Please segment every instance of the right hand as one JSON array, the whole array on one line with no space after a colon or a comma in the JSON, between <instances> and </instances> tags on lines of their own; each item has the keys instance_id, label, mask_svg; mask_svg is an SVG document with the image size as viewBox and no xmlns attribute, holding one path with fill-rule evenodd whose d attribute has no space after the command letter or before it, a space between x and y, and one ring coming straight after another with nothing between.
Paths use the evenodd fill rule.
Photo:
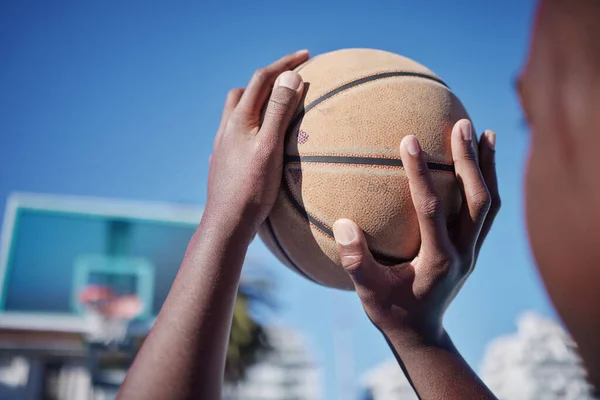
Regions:
<instances>
[{"instance_id":1,"label":"right hand","mask_svg":"<svg viewBox=\"0 0 600 400\"><path fill-rule=\"evenodd\" d=\"M292 70L307 60L309 56L308 51L300 51L284 57L264 68L256 71L245 89L234 89L229 93L224 107L221 124L216 135L213 153L210 158L210 166L208 188L208 197L205 214L210 219L217 218L220 229L236 229L241 228L252 236L268 215L276 199L281 183L285 132L301 99L304 88L302 77Z\"/></svg>"},{"instance_id":2,"label":"right hand","mask_svg":"<svg viewBox=\"0 0 600 400\"><path fill-rule=\"evenodd\" d=\"M443 335L442 319L445 311L472 271L481 246L500 207L495 167L495 133L487 130L479 142L479 166L471 137L471 122L462 119L455 124L452 134L452 152L457 179L461 186L464 199L456 225L448 229L441 203L417 140L414 136L407 136L401 142L400 153L409 182L412 199L417 213L421 237L421 248L416 258L410 262L390 267L377 264L370 252L364 234L354 222L344 219L336 221L333 228L343 266L351 278L366 312L373 323L386 334L408 333L429 340L440 340Z\"/></svg>"}]
</instances>

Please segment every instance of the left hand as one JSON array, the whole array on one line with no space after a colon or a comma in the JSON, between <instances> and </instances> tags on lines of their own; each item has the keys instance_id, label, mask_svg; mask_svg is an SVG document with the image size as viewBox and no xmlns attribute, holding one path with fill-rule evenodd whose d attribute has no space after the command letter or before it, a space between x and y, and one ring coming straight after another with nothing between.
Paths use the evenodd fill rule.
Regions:
<instances>
[{"instance_id":1,"label":"left hand","mask_svg":"<svg viewBox=\"0 0 600 400\"><path fill-rule=\"evenodd\" d=\"M217 215L222 229L235 229L241 226L250 229L251 236L268 215L275 202L281 183L285 132L301 99L304 86L301 78L293 69L308 59L308 51L301 51L286 56L266 67L255 72L246 89L234 89L229 92L223 112L222 120L215 139L214 150L211 156L208 184L208 198L204 215L211 218Z\"/></svg>"},{"instance_id":2,"label":"left hand","mask_svg":"<svg viewBox=\"0 0 600 400\"><path fill-rule=\"evenodd\" d=\"M471 122L462 119L455 124L452 134L452 152L457 179L461 187L464 199L457 223L449 229L446 224L440 198L437 194L417 139L413 136L405 137L400 146L400 153L409 182L410 190L417 215L421 234L421 248L416 258L410 262L390 267L378 264L370 253L364 234L356 224L346 219L336 221L333 228L343 266L354 282L355 288L369 317L375 325L387 335L407 333L435 342L443 337L442 317L446 309L472 271L480 248L500 207L495 168L495 132L487 131L482 137L479 144L479 166L471 134Z\"/></svg>"}]
</instances>

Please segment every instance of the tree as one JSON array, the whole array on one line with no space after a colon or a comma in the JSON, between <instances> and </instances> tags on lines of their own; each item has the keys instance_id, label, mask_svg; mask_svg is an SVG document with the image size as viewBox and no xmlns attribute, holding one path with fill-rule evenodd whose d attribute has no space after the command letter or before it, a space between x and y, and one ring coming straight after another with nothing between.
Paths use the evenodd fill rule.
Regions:
<instances>
[{"instance_id":1,"label":"tree","mask_svg":"<svg viewBox=\"0 0 600 400\"><path fill-rule=\"evenodd\" d=\"M256 307L265 306L273 307L270 286L266 280L256 280L241 282L236 299L228 347L225 371L225 381L233 384L244 379L246 371L268 353L271 349L268 336L264 327L257 321L252 312Z\"/></svg>"},{"instance_id":2,"label":"tree","mask_svg":"<svg viewBox=\"0 0 600 400\"><path fill-rule=\"evenodd\" d=\"M366 392L364 399L385 400L397 399L412 400L417 400L418 398L406 376L395 359L390 359L367 372L362 379L362 385Z\"/></svg>"},{"instance_id":3,"label":"tree","mask_svg":"<svg viewBox=\"0 0 600 400\"><path fill-rule=\"evenodd\" d=\"M505 400L553 399L570 400L582 400L593 399L579 355L575 344L563 328L553 320L533 313L525 313L517 319L517 333L499 338L490 343L484 356L481 369L482 379L499 398Z\"/></svg>"}]
</instances>

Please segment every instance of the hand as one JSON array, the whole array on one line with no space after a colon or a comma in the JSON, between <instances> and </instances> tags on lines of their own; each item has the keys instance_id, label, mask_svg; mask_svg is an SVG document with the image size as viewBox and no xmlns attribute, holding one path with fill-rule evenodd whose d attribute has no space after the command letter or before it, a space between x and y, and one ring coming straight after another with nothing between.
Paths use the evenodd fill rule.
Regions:
<instances>
[{"instance_id":1,"label":"hand","mask_svg":"<svg viewBox=\"0 0 600 400\"><path fill-rule=\"evenodd\" d=\"M414 136L405 137L400 144L400 153L408 177L411 194L418 218L422 243L419 253L413 261L390 267L378 264L371 255L364 235L357 225L346 219L336 221L333 228L343 266L352 279L356 290L370 319L385 334L404 332L418 334L436 342L443 337L442 317L446 309L472 271L481 246L500 207L495 167L495 133L487 130L479 142L479 166L471 135L471 123L467 120L460 120L453 128L451 145L456 174L465 200L456 223L451 227L446 226L443 209L417 140ZM469 139L463 139L463 132Z\"/></svg>"},{"instance_id":2,"label":"hand","mask_svg":"<svg viewBox=\"0 0 600 400\"><path fill-rule=\"evenodd\" d=\"M223 111L222 120L215 139L214 150L209 162L208 197L205 215L228 219L225 223L231 223L231 228L237 227L240 223L251 229L251 235L267 217L276 199L281 184L285 133L301 98L304 86L301 78L296 72L290 71L308 59L308 51L301 51L284 57L267 67L256 71L246 89L234 89L229 92Z\"/></svg>"}]
</instances>

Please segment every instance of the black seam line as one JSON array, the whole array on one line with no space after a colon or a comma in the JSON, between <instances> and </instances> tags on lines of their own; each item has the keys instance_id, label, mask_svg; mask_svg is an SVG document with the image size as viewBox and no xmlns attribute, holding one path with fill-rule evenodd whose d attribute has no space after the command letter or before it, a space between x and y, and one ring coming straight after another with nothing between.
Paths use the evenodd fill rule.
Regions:
<instances>
[{"instance_id":1,"label":"black seam line","mask_svg":"<svg viewBox=\"0 0 600 400\"><path fill-rule=\"evenodd\" d=\"M327 226L315 218L306 211L299 203L296 199L288 186L284 182L283 187L286 195L288 199L295 209L309 222L315 226L324 233L331 238L335 240L332 229ZM370 251L375 259L383 263L394 265L403 263L409 261L409 260L394 257L386 255L374 251Z\"/></svg>"},{"instance_id":2,"label":"black seam line","mask_svg":"<svg viewBox=\"0 0 600 400\"><path fill-rule=\"evenodd\" d=\"M293 119L289 127L289 133L295 127L301 118L309 111L321 103L339 93L359 85L376 80L397 77L414 77L421 78L436 82L444 86L449 89L448 85L446 84L440 79L436 77L421 73L413 72L403 72L400 71L396 72L390 72L382 73L358 79L343 85L321 96L303 108Z\"/></svg>"},{"instance_id":3,"label":"black seam line","mask_svg":"<svg viewBox=\"0 0 600 400\"><path fill-rule=\"evenodd\" d=\"M345 164L368 165L386 166L403 167L403 162L399 159L388 158L366 157L344 156L299 156L285 155L285 163L293 163L297 162L302 163L328 163ZM426 162L430 170L454 172L454 166L446 164L433 162Z\"/></svg>"},{"instance_id":4,"label":"black seam line","mask_svg":"<svg viewBox=\"0 0 600 400\"><path fill-rule=\"evenodd\" d=\"M292 267L300 274L311 281L317 283L321 284L311 277L301 269L297 266L287 253L279 241L273 227L269 217L266 220L267 227L275 244L279 250Z\"/></svg>"},{"instance_id":5,"label":"black seam line","mask_svg":"<svg viewBox=\"0 0 600 400\"><path fill-rule=\"evenodd\" d=\"M438 78L425 74L414 72L387 72L358 79L343 85L321 96L306 106L293 118L291 123L288 128L286 137L292 133L294 128L305 115L309 111L328 99L344 91L356 86L376 80L395 77L415 77L430 80L449 88L443 81ZM333 234L332 230L314 218L298 203L288 187L287 180L284 176L283 188L288 199L297 211L307 220L327 235L333 238ZM390 165L391 166L403 166L401 160L393 159L385 159L353 157L344 157L347 159L342 162L342 157L333 156L328 158L329 162L333 162L355 164ZM372 252L373 256L378 260L388 263L396 264L408 261ZM439 170L447 170L448 166L443 164L429 163L431 170L440 165ZM322 157L320 156L306 156L302 157L296 156L300 162L304 161L309 162L305 157ZM270 227L274 239L281 251L283 249ZM292 262L293 266L304 275L304 273ZM283 255L291 262L284 250ZM450 171L455 171L452 165ZM359 162L367 160L371 162Z\"/></svg>"}]
</instances>

